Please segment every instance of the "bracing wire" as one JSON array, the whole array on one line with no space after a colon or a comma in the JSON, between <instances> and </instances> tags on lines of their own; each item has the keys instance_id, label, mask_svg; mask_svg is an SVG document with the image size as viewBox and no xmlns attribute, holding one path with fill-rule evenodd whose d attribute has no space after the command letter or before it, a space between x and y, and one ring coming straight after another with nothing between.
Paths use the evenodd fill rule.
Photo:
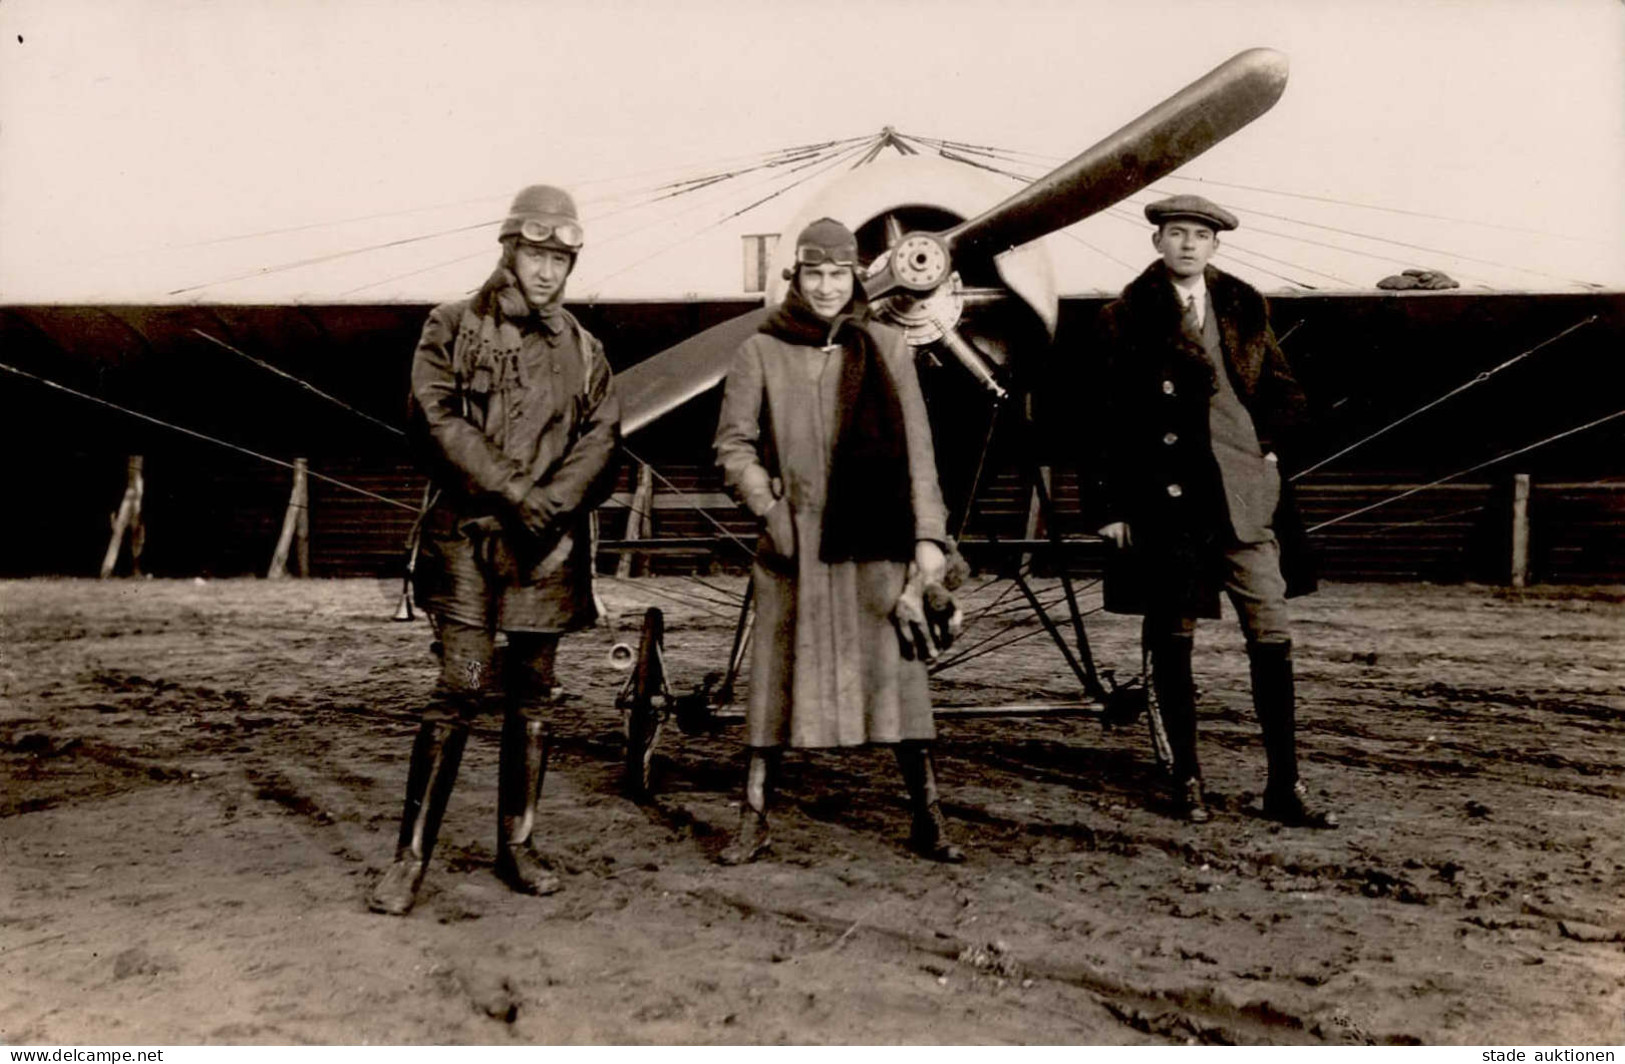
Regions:
<instances>
[{"instance_id":1,"label":"bracing wire","mask_svg":"<svg viewBox=\"0 0 1625 1064\"><path fill-rule=\"evenodd\" d=\"M479 258L488 257L492 252L482 249L357 286L344 291L341 295L349 295ZM609 218L650 207L657 203L691 191L696 192L712 184L709 182L678 192L653 195L602 213L588 215L587 221L595 225ZM594 252L621 239L643 232L647 228L639 223L593 241ZM659 224L665 224L715 203L716 199L701 198L694 205L667 215ZM829 158L828 154L820 154L810 163L803 162L803 157L784 160L774 165L792 161L803 164L792 167L791 172L813 164L820 158ZM782 177L784 173L775 173L748 187L754 188ZM832 143L845 144L851 141L839 141Z\"/></svg>"},{"instance_id":2,"label":"bracing wire","mask_svg":"<svg viewBox=\"0 0 1625 1064\"><path fill-rule=\"evenodd\" d=\"M181 295L219 286L360 255L472 231L500 224L500 219L489 219L484 221L391 240L276 264L215 280L170 290L169 295ZM815 146L781 149L768 154L767 161L739 172L747 172L765 166L778 166L803 157L792 154L819 147ZM650 191L658 193L644 202L638 202L600 214L595 221L681 194L687 190L668 191L663 184ZM471 254L459 258L351 289L345 295L478 256ZM638 190L632 190L609 198L614 199L637 194ZM834 144L850 143L866 138L850 138L844 141L828 142ZM487 202L496 197L483 197L469 202Z\"/></svg>"},{"instance_id":3,"label":"bracing wire","mask_svg":"<svg viewBox=\"0 0 1625 1064\"><path fill-rule=\"evenodd\" d=\"M717 610L701 599L654 586L646 582L640 582L634 585L640 592L646 592L691 607L720 618L732 620L731 615ZM630 585L631 581L612 575L598 575L594 579L602 579Z\"/></svg>"},{"instance_id":4,"label":"bracing wire","mask_svg":"<svg viewBox=\"0 0 1625 1064\"><path fill-rule=\"evenodd\" d=\"M955 153L939 149L939 155L948 160L988 171L1025 184L1031 184L1037 177L1011 171L969 159ZM1234 246L1249 255L1267 259L1304 271L1321 275L1344 284L1353 283L1334 275L1243 247ZM1072 232L1068 226L1059 232L1119 265L1131 270L1140 268L1109 253ZM1315 286L1262 266L1237 258L1238 262L1247 268L1266 274L1307 290L1317 290ZM1137 225L1132 216L1117 208L1108 208L1105 214Z\"/></svg>"},{"instance_id":5,"label":"bracing wire","mask_svg":"<svg viewBox=\"0 0 1625 1064\"><path fill-rule=\"evenodd\" d=\"M1254 208L1248 208L1248 214L1274 219L1372 241L1443 256L1459 261L1498 267L1589 288L1597 287L1596 283L1491 259L1473 256L1459 252L1417 244L1310 221ZM1535 230L1521 230L1517 227L1501 226L1485 223L1394 208L1385 208L1339 200L1328 197L1320 197L1244 185L1231 185L1233 187L1340 204L1449 221L1488 225L1495 228L1511 229L1516 231L1539 232ZM1361 255L1379 260L1410 266L1411 262L1340 245L1326 243L1253 225L1249 227L1254 231L1282 238L1325 247L1351 254ZM1023 160L1011 157L1012 153L1006 150L921 137L915 137L922 142L936 144L940 148L953 147L965 151L969 151L1016 165L1031 165ZM1007 171L968 159L960 159L968 164L1008 175ZM1062 161L1060 156L1041 156L1036 153L1019 153L1052 163ZM1150 186L1145 191L1158 195L1172 195L1171 190ZM1182 180L1205 181L1201 178L1181 178ZM1351 283L1334 277L1342 283ZM1274 276L1281 276L1265 269ZM1223 182L1210 182L1216 184L1227 184ZM953 157L944 152L944 157ZM1028 181L1037 179L1029 176ZM1309 268L1298 266L1301 270Z\"/></svg>"},{"instance_id":6,"label":"bracing wire","mask_svg":"<svg viewBox=\"0 0 1625 1064\"><path fill-rule=\"evenodd\" d=\"M165 245L168 250L180 250L320 229L485 203L501 203L508 194L489 194L459 200L399 209L211 238L188 243ZM709 175L713 168L731 166L831 146L842 141L833 141L773 149L768 151L738 154L694 163L658 167L626 174L589 178L571 182L572 190L670 172L674 170L702 170ZM613 194L584 201L582 205L648 192L661 191L674 187L677 182L662 182L652 185L637 187ZM862 139L847 137L847 143Z\"/></svg>"},{"instance_id":7,"label":"bracing wire","mask_svg":"<svg viewBox=\"0 0 1625 1064\"><path fill-rule=\"evenodd\" d=\"M666 224L699 210L714 206L719 202L748 189L757 189L834 158L847 149L839 149L818 154L808 159L800 159L786 170L764 175L761 179L738 188L731 189L719 196L700 197L687 208L664 215L657 224ZM595 242L594 247L598 248L646 231L647 225L640 223L628 227ZM637 205L637 207L651 206L654 201ZM679 243L690 238L682 237ZM793 183L785 187L795 187Z\"/></svg>"},{"instance_id":8,"label":"bracing wire","mask_svg":"<svg viewBox=\"0 0 1625 1064\"><path fill-rule=\"evenodd\" d=\"M854 149L838 153L833 158L825 157L820 160L824 165L758 199L691 232L685 234L678 239L611 272L594 278L590 284L595 288L600 288L605 283L676 249L704 233L760 206L798 186L824 173L864 150L862 145Z\"/></svg>"},{"instance_id":9,"label":"bracing wire","mask_svg":"<svg viewBox=\"0 0 1625 1064\"><path fill-rule=\"evenodd\" d=\"M1263 217L1370 241L1443 256L1462 262L1468 262L1521 272L1587 288L1597 288L1595 283L1444 249L1415 244L1409 242L1310 221L1249 207L1246 212L1251 216ZM1393 258L1335 244L1326 244L1303 237L1250 224L1249 228L1253 231L1296 241L1334 248L1345 252L1397 263L1409 264L1407 260ZM1170 190L1148 187L1145 191L1154 194L1169 194Z\"/></svg>"},{"instance_id":10,"label":"bracing wire","mask_svg":"<svg viewBox=\"0 0 1625 1064\"><path fill-rule=\"evenodd\" d=\"M1220 180L1201 176L1172 173L1160 180L1175 180L1216 186L1329 204L1513 232L1517 232L1563 240L1599 243L1592 238L1470 218L1440 214L1319 195ZM976 152L1020 164L1024 162L1012 156L1025 156L1036 162L1053 166L1066 160L1064 156L948 141L936 141L966 151ZM921 141L929 138L915 137Z\"/></svg>"},{"instance_id":11,"label":"bracing wire","mask_svg":"<svg viewBox=\"0 0 1625 1064\"><path fill-rule=\"evenodd\" d=\"M116 411L127 416L291 470L296 468L295 464L152 416L69 387L49 379L1 362L0 371L5 371L84 400ZM354 493L417 514L417 507L346 482L312 469L307 469L308 476Z\"/></svg>"},{"instance_id":12,"label":"bracing wire","mask_svg":"<svg viewBox=\"0 0 1625 1064\"><path fill-rule=\"evenodd\" d=\"M1306 530L1312 534L1330 526L1371 511L1416 494L1508 460L1554 442L1580 433L1625 416L1625 407L1615 412L1574 427L1425 484L1418 486L1318 524Z\"/></svg>"},{"instance_id":13,"label":"bracing wire","mask_svg":"<svg viewBox=\"0 0 1625 1064\"><path fill-rule=\"evenodd\" d=\"M1482 512L1488 508L1483 505L1479 505L1411 521L1401 522L1379 526L1368 531L1368 535L1394 530L1438 523L1451 519Z\"/></svg>"},{"instance_id":14,"label":"bracing wire","mask_svg":"<svg viewBox=\"0 0 1625 1064\"><path fill-rule=\"evenodd\" d=\"M490 219L483 221L377 243L362 247L289 261L259 268L213 281L181 287L168 291L168 295L182 295L244 280L254 279L274 274L321 264L375 251L409 245L446 236L497 226L502 219Z\"/></svg>"},{"instance_id":15,"label":"bracing wire","mask_svg":"<svg viewBox=\"0 0 1625 1064\"><path fill-rule=\"evenodd\" d=\"M1296 481L1359 448L1425 412L1438 406L1457 395L1488 380L1495 375L1585 326L1597 321L1599 315L1592 315L1493 367L1479 373L1469 380L1325 458L1294 474L1290 479Z\"/></svg>"},{"instance_id":16,"label":"bracing wire","mask_svg":"<svg viewBox=\"0 0 1625 1064\"><path fill-rule=\"evenodd\" d=\"M403 430L359 409L348 403L328 393L299 377L263 360L249 354L201 329L193 328L193 332L204 339L264 369L289 381L348 412L399 438L406 437Z\"/></svg>"},{"instance_id":17,"label":"bracing wire","mask_svg":"<svg viewBox=\"0 0 1625 1064\"><path fill-rule=\"evenodd\" d=\"M1472 219L1347 200L1324 196L1222 181L1203 177L1170 174L1165 178L1258 192L1292 198L1358 208L1432 220L1443 221L1572 241L1597 242L1594 238L1554 233L1542 230Z\"/></svg>"},{"instance_id":18,"label":"bracing wire","mask_svg":"<svg viewBox=\"0 0 1625 1064\"><path fill-rule=\"evenodd\" d=\"M752 547L711 515L693 499L691 495L672 482L653 465L638 456L623 444L622 450L629 458L648 467L653 477L658 480L674 494L681 498L697 513L727 539L731 541L747 554L752 560L756 560L756 552Z\"/></svg>"}]
</instances>

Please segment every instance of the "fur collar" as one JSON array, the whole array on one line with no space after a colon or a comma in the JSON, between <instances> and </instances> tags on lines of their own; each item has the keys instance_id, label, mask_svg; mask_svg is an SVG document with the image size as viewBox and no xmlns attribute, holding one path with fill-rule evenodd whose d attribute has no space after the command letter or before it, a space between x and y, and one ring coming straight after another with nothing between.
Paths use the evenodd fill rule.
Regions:
<instances>
[{"instance_id":1,"label":"fur collar","mask_svg":"<svg viewBox=\"0 0 1625 1064\"><path fill-rule=\"evenodd\" d=\"M1234 380L1244 393L1250 392L1261 371L1265 354L1263 336L1267 322L1267 305L1261 295L1247 283L1210 265L1205 269L1204 278L1220 332L1223 350ZM1124 289L1119 303L1137 335L1158 340L1187 358L1207 361L1205 351L1185 336L1181 328L1182 311L1179 298L1161 260L1152 263Z\"/></svg>"}]
</instances>

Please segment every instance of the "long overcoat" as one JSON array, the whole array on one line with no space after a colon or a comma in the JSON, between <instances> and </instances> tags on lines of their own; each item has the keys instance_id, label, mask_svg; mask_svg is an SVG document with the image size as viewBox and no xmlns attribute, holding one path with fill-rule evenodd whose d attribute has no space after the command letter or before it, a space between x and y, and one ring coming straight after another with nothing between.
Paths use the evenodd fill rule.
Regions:
<instances>
[{"instance_id":1,"label":"long overcoat","mask_svg":"<svg viewBox=\"0 0 1625 1064\"><path fill-rule=\"evenodd\" d=\"M434 504L425 516L416 580L418 604L453 621L510 631L565 632L594 623L597 615L592 586L593 512L611 488L621 419L610 368L599 341L564 310L495 327L464 300L432 309L414 356L411 381L413 426L436 489ZM514 514L521 499L534 487L542 488L554 520L540 538L519 525Z\"/></svg>"},{"instance_id":2,"label":"long overcoat","mask_svg":"<svg viewBox=\"0 0 1625 1064\"><path fill-rule=\"evenodd\" d=\"M1128 522L1134 546L1109 556L1105 579L1105 608L1116 613L1162 612L1195 617L1217 617L1224 575L1224 549L1233 532L1209 427L1209 401L1218 389L1214 366L1203 347L1182 329L1182 307L1163 264L1158 260L1127 286L1120 297L1101 311L1092 392L1096 421L1091 427L1092 453L1083 460L1094 469L1095 489L1089 507L1096 523ZM1307 401L1276 341L1264 297L1241 280L1209 266L1204 275L1231 385L1253 420L1262 452L1279 456L1281 492L1272 521L1290 597L1315 590L1313 562L1287 479L1307 416Z\"/></svg>"},{"instance_id":3,"label":"long overcoat","mask_svg":"<svg viewBox=\"0 0 1625 1064\"><path fill-rule=\"evenodd\" d=\"M843 347L800 346L759 332L740 345L727 376L714 449L729 486L748 509L761 517L776 503L789 507L795 534L794 555L787 566L765 564L772 545L764 533L753 574L757 608L747 710L747 744L753 747L830 747L934 738L925 663L904 660L889 617L905 582L906 564L892 561L826 563L819 558L821 529L837 421L837 393L843 361L855 356ZM884 366L896 389L902 413L916 539L946 540L946 513L938 481L930 428L911 354L898 331L870 322Z\"/></svg>"}]
</instances>

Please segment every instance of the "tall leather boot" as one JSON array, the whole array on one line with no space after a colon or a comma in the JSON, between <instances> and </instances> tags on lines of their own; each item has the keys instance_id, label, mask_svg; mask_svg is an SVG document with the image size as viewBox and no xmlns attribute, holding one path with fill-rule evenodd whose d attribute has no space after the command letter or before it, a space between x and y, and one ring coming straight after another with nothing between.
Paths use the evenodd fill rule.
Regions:
<instances>
[{"instance_id":1,"label":"tall leather boot","mask_svg":"<svg viewBox=\"0 0 1625 1064\"><path fill-rule=\"evenodd\" d=\"M1295 684L1292 660L1292 643L1288 642L1250 643L1248 649L1254 704L1261 729L1268 763L1268 778L1263 801L1265 815L1291 826L1330 828L1339 824L1335 814L1312 807L1307 800L1307 791L1298 778L1295 736Z\"/></svg>"},{"instance_id":2,"label":"tall leather boot","mask_svg":"<svg viewBox=\"0 0 1625 1064\"><path fill-rule=\"evenodd\" d=\"M945 863L962 863L965 859L965 852L947 838L946 824L941 810L932 747L929 742L900 742L894 749L911 801L913 816L910 844L921 856Z\"/></svg>"},{"instance_id":3,"label":"tall leather boot","mask_svg":"<svg viewBox=\"0 0 1625 1064\"><path fill-rule=\"evenodd\" d=\"M393 915L406 915L414 905L455 782L468 735L468 723L462 720L423 720L414 743L408 775L406 796L395 859L373 888L367 901L372 911Z\"/></svg>"},{"instance_id":4,"label":"tall leather boot","mask_svg":"<svg viewBox=\"0 0 1625 1064\"><path fill-rule=\"evenodd\" d=\"M515 707L505 710L500 750L498 793L498 842L496 862L496 874L513 889L522 893L545 895L559 891L563 884L533 844L538 802L545 777L551 736L544 722L528 718Z\"/></svg>"},{"instance_id":5,"label":"tall leather boot","mask_svg":"<svg viewBox=\"0 0 1625 1064\"><path fill-rule=\"evenodd\" d=\"M1197 751L1194 679L1192 673L1193 638L1188 635L1161 633L1156 637L1152 650L1152 672L1158 707L1171 750L1174 799L1186 819L1194 823L1207 823L1212 817L1206 806Z\"/></svg>"},{"instance_id":6,"label":"tall leather boot","mask_svg":"<svg viewBox=\"0 0 1625 1064\"><path fill-rule=\"evenodd\" d=\"M766 813L769 794L779 761L780 751L776 748L753 748L750 751L740 823L734 839L718 855L719 864L734 866L753 862L771 848L771 837Z\"/></svg>"}]
</instances>

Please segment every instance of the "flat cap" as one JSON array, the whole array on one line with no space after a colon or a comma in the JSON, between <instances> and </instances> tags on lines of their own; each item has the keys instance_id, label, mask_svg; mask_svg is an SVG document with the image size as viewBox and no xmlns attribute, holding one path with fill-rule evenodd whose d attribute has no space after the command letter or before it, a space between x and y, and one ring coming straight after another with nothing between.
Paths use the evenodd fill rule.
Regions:
<instances>
[{"instance_id":1,"label":"flat cap","mask_svg":"<svg viewBox=\"0 0 1625 1064\"><path fill-rule=\"evenodd\" d=\"M1154 224L1159 226L1169 220L1182 217L1197 219L1210 225L1217 231L1227 231L1237 229L1239 222L1235 215L1204 197L1193 195L1177 195L1148 204L1144 209L1145 216Z\"/></svg>"}]
</instances>

